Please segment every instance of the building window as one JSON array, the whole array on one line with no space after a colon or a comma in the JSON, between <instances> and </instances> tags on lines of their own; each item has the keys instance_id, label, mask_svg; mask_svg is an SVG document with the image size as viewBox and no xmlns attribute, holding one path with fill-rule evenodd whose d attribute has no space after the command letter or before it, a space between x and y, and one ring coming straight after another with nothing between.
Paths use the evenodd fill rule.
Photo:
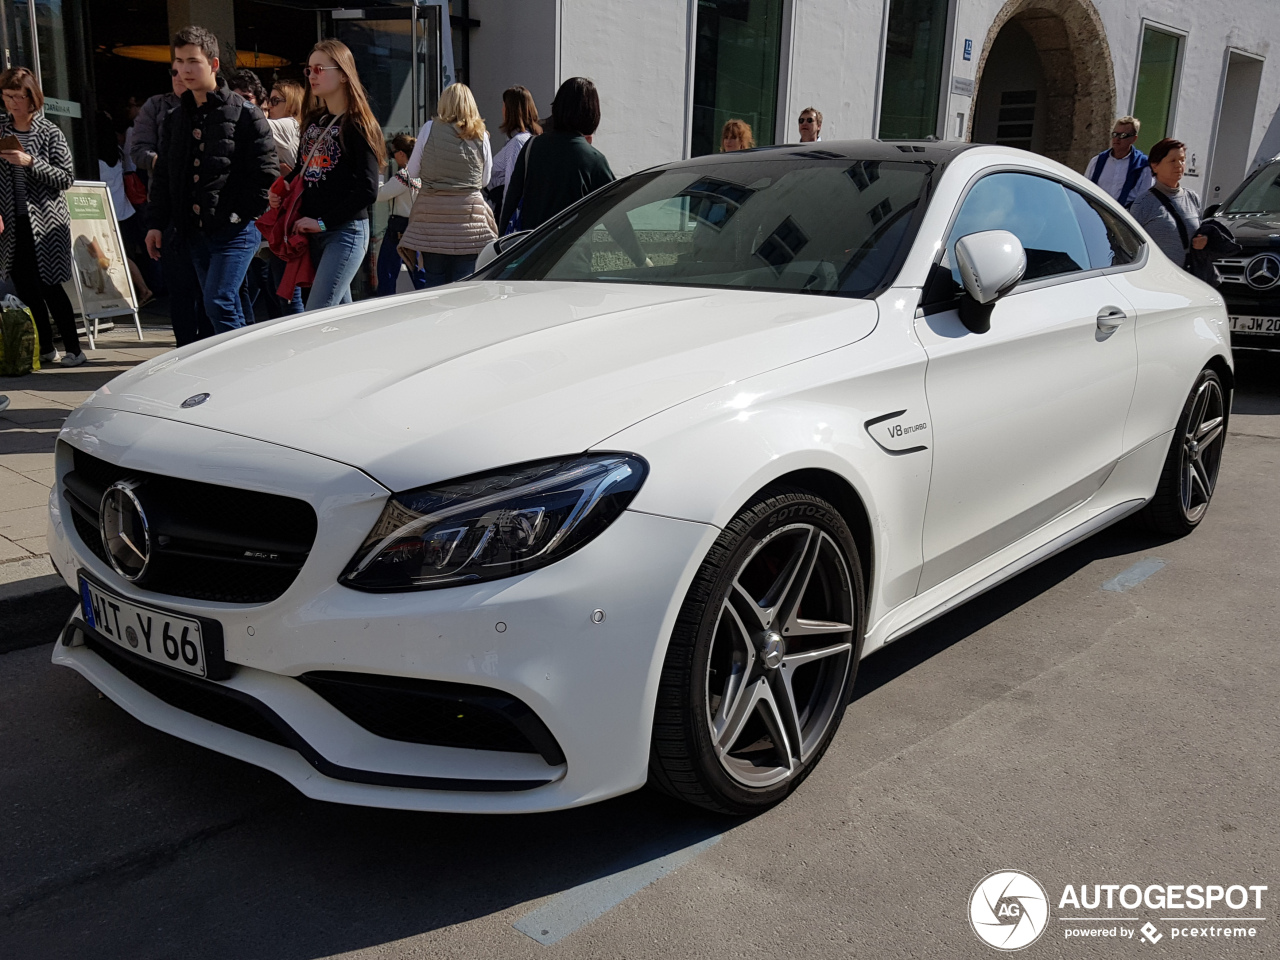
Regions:
<instances>
[{"instance_id":1,"label":"building window","mask_svg":"<svg viewBox=\"0 0 1280 960\"><path fill-rule=\"evenodd\" d=\"M878 137L888 139L922 139L936 134L949 6L949 0L891 0L889 8L880 109Z\"/></svg>"},{"instance_id":2,"label":"building window","mask_svg":"<svg viewBox=\"0 0 1280 960\"><path fill-rule=\"evenodd\" d=\"M1144 152L1149 151L1152 145L1169 135L1172 125L1182 45L1182 36L1152 27L1144 26L1134 99L1133 113L1141 122L1141 130L1135 145Z\"/></svg>"},{"instance_id":3,"label":"building window","mask_svg":"<svg viewBox=\"0 0 1280 960\"><path fill-rule=\"evenodd\" d=\"M720 130L728 119L740 119L750 124L756 144L774 144L777 106L783 0L699 0L696 33L691 149L694 157L720 151Z\"/></svg>"}]
</instances>

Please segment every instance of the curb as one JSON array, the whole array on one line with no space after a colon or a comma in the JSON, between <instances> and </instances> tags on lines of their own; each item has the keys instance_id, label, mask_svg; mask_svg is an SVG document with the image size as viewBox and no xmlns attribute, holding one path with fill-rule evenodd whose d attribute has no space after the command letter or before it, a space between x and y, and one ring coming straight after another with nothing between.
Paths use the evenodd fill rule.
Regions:
<instances>
[{"instance_id":1,"label":"curb","mask_svg":"<svg viewBox=\"0 0 1280 960\"><path fill-rule=\"evenodd\" d=\"M0 601L18 598L47 591L64 583L53 564L48 554L0 563Z\"/></svg>"},{"instance_id":2,"label":"curb","mask_svg":"<svg viewBox=\"0 0 1280 960\"><path fill-rule=\"evenodd\" d=\"M77 600L77 595L55 570L49 556L45 555L0 564L0 654L53 642Z\"/></svg>"},{"instance_id":3,"label":"curb","mask_svg":"<svg viewBox=\"0 0 1280 960\"><path fill-rule=\"evenodd\" d=\"M53 588L19 596L0 599L0 654L53 642L78 600L76 593L64 584L60 583Z\"/></svg>"}]
</instances>

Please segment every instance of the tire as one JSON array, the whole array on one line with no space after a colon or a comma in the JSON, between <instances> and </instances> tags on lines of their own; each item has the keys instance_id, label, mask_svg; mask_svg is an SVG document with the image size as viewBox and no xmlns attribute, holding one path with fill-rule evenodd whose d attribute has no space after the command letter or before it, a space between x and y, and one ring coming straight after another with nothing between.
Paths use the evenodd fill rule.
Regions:
<instances>
[{"instance_id":1,"label":"tire","mask_svg":"<svg viewBox=\"0 0 1280 960\"><path fill-rule=\"evenodd\" d=\"M727 525L696 574L675 625L661 675L651 747L649 784L679 799L719 813L745 816L763 811L786 798L818 763L838 728L853 685L865 630L864 578L856 545L846 522L830 503L805 491L779 488L764 492Z\"/></svg>"},{"instance_id":2,"label":"tire","mask_svg":"<svg viewBox=\"0 0 1280 960\"><path fill-rule=\"evenodd\" d=\"M1182 537L1192 532L1203 519L1213 495L1221 463L1229 415L1230 395L1217 371L1207 368L1202 370L1185 403L1176 427L1154 496L1143 509L1142 516L1149 528L1156 532L1173 537Z\"/></svg>"}]
</instances>

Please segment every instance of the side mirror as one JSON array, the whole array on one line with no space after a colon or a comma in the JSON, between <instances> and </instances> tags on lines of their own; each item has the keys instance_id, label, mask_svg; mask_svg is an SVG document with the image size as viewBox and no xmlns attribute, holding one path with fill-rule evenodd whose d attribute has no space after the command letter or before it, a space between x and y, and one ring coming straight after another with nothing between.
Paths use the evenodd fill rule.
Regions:
<instances>
[{"instance_id":1,"label":"side mirror","mask_svg":"<svg viewBox=\"0 0 1280 960\"><path fill-rule=\"evenodd\" d=\"M1216 215L1220 210L1222 205L1219 203L1214 203L1207 207L1202 215L1202 219L1208 219Z\"/></svg>"},{"instance_id":2,"label":"side mirror","mask_svg":"<svg viewBox=\"0 0 1280 960\"><path fill-rule=\"evenodd\" d=\"M475 270L483 269L499 255L507 251L527 237L533 231L522 231L497 238L486 245L477 256Z\"/></svg>"},{"instance_id":3,"label":"side mirror","mask_svg":"<svg viewBox=\"0 0 1280 960\"><path fill-rule=\"evenodd\" d=\"M960 317L966 328L975 333L986 333L990 328L990 316L996 301L1015 287L1024 276L1027 264L1024 248L1016 236L1009 231L991 230L967 235L957 240L954 248L957 264L965 291L960 301Z\"/></svg>"}]
</instances>

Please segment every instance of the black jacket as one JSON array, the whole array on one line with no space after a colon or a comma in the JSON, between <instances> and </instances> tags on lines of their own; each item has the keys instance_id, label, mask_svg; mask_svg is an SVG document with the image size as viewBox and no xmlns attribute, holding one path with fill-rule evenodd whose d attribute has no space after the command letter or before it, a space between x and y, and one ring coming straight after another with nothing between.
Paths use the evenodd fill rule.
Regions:
<instances>
[{"instance_id":1,"label":"black jacket","mask_svg":"<svg viewBox=\"0 0 1280 960\"><path fill-rule=\"evenodd\" d=\"M1222 285L1222 278L1215 265L1216 259L1239 255L1243 249L1226 226L1216 220L1210 219L1202 222L1196 236L1204 235L1209 239L1205 248L1200 250L1189 247L1184 268L1200 279L1216 287Z\"/></svg>"},{"instance_id":2,"label":"black jacket","mask_svg":"<svg viewBox=\"0 0 1280 960\"><path fill-rule=\"evenodd\" d=\"M205 108L198 108L190 90L182 95L180 105L164 116L147 209L147 227L163 231L173 225L181 232L213 233L233 224L247 224L267 210L269 189L279 173L273 137L263 113L220 82L218 89L207 95Z\"/></svg>"},{"instance_id":3,"label":"black jacket","mask_svg":"<svg viewBox=\"0 0 1280 960\"><path fill-rule=\"evenodd\" d=\"M580 134L549 131L527 141L521 151L506 188L499 221L499 233L504 233L518 205L521 212L521 229L526 230L534 229L600 187L612 182L615 178L604 155L587 142Z\"/></svg>"}]
</instances>

